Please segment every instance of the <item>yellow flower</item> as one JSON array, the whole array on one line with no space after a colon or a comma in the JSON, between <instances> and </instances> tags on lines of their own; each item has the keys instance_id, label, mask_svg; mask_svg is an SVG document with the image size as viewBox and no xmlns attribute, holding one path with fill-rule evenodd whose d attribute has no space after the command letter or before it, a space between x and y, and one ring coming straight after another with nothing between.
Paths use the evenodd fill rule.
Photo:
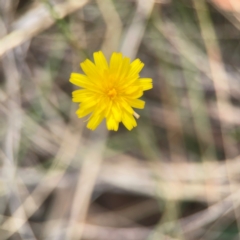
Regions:
<instances>
[{"instance_id":1,"label":"yellow flower","mask_svg":"<svg viewBox=\"0 0 240 240\"><path fill-rule=\"evenodd\" d=\"M108 130L112 130L117 131L120 122L122 122L128 130L130 130L137 125L134 115L138 119L138 114L134 112L133 108L143 109L145 104L143 100L138 99L143 95L143 91L148 90L152 88L152 79L148 78L139 78L139 73L144 65L139 59L137 59L130 63L130 58L124 56L120 53L113 53L110 59L110 63L109 65L102 51L94 53L94 63L87 59L82 63L80 65L85 75L77 73L71 73L70 82L82 88L78 90L73 91L73 102L80 102L79 108L76 113L79 118L91 114L88 121L87 127L92 130L95 130L105 117Z\"/></svg>"}]
</instances>

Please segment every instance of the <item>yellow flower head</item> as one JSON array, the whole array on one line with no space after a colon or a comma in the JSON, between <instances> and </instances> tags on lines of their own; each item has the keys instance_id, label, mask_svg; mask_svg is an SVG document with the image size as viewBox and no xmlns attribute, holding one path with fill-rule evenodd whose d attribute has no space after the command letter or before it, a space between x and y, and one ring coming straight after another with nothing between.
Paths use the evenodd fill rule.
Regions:
<instances>
[{"instance_id":1,"label":"yellow flower head","mask_svg":"<svg viewBox=\"0 0 240 240\"><path fill-rule=\"evenodd\" d=\"M82 63L80 65L85 75L76 73L71 73L70 82L82 88L73 92L73 102L80 102L79 108L76 113L79 118L83 117L91 113L87 126L90 130L95 130L104 118L106 118L106 123L108 130L112 130L117 131L120 122L122 122L128 130L130 130L138 125L134 117L139 118L138 114L134 112L133 108L143 109L145 104L143 100L138 99L143 95L143 91L148 90L152 88L152 79L148 78L139 78L139 73L144 65L139 59L137 59L130 63L130 58L124 56L120 53L113 53L110 59L109 65L104 55L102 52L94 52L94 63L87 59Z\"/></svg>"}]
</instances>

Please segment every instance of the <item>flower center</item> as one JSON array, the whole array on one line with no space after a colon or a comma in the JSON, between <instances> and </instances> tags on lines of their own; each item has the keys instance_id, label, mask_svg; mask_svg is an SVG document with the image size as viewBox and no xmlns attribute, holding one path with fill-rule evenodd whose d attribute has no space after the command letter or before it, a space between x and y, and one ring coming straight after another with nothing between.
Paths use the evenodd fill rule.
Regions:
<instances>
[{"instance_id":1,"label":"flower center","mask_svg":"<svg viewBox=\"0 0 240 240\"><path fill-rule=\"evenodd\" d=\"M107 96L108 94L109 98L114 99L116 97L117 93L115 89L116 88L112 88L112 89L108 91Z\"/></svg>"}]
</instances>

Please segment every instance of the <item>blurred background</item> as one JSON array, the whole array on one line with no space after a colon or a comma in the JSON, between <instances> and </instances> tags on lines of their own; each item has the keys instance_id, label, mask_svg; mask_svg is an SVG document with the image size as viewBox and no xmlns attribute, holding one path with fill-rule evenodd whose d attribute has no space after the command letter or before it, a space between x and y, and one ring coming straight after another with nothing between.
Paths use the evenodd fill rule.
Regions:
<instances>
[{"instance_id":1,"label":"blurred background","mask_svg":"<svg viewBox=\"0 0 240 240\"><path fill-rule=\"evenodd\" d=\"M41 0L0 0L0 195L0 240L163 240L240 240L240 34L240 0L234 0ZM113 51L121 52L132 59L139 58L146 64L140 77L152 77L154 88L144 94L145 110L136 111L141 115L137 127L130 132L121 125L119 132L107 132L104 122L95 132L86 129L86 119L78 119L75 113L79 105L71 102L71 93L75 88L69 81L70 72L82 72L78 64L88 58L92 60L93 52L103 50L108 59Z\"/></svg>"}]
</instances>

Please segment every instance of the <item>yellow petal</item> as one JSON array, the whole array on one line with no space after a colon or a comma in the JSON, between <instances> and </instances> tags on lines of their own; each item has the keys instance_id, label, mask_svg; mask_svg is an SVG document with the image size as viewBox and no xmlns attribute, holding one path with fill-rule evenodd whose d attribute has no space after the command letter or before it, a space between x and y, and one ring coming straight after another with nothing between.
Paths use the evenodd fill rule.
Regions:
<instances>
[{"instance_id":1,"label":"yellow petal","mask_svg":"<svg viewBox=\"0 0 240 240\"><path fill-rule=\"evenodd\" d=\"M93 111L96 107L98 103L98 99L97 101L96 99L92 97L93 98L89 98L85 99L85 101L80 104L80 106L79 110L76 111L78 112L76 112L79 118L83 117L87 115Z\"/></svg>"},{"instance_id":2,"label":"yellow petal","mask_svg":"<svg viewBox=\"0 0 240 240\"><path fill-rule=\"evenodd\" d=\"M143 100L139 99L129 99L128 101L129 105L135 108L142 109L144 108L145 104L145 102Z\"/></svg>"},{"instance_id":3,"label":"yellow petal","mask_svg":"<svg viewBox=\"0 0 240 240\"><path fill-rule=\"evenodd\" d=\"M70 77L70 80L69 81L75 85L81 87L90 89L94 86L93 85L89 79L85 75L76 73L72 73Z\"/></svg>"},{"instance_id":4,"label":"yellow petal","mask_svg":"<svg viewBox=\"0 0 240 240\"><path fill-rule=\"evenodd\" d=\"M118 71L121 65L122 61L122 55L123 54L114 52L111 57L110 62L110 73L114 74L118 73Z\"/></svg>"},{"instance_id":5,"label":"yellow petal","mask_svg":"<svg viewBox=\"0 0 240 240\"><path fill-rule=\"evenodd\" d=\"M138 91L141 91L142 89L140 86L133 85L129 86L129 87L125 89L124 94L125 95L130 95Z\"/></svg>"},{"instance_id":6,"label":"yellow petal","mask_svg":"<svg viewBox=\"0 0 240 240\"><path fill-rule=\"evenodd\" d=\"M135 76L131 77L127 76L121 81L121 85L120 85L122 90L129 89L127 88L131 87L131 85L135 86L139 86L138 76Z\"/></svg>"},{"instance_id":7,"label":"yellow petal","mask_svg":"<svg viewBox=\"0 0 240 240\"><path fill-rule=\"evenodd\" d=\"M86 99L90 98L88 97L93 97L93 93L88 90L84 89L81 89L73 91L72 96L73 96L72 101L75 102L81 102L86 101Z\"/></svg>"},{"instance_id":8,"label":"yellow petal","mask_svg":"<svg viewBox=\"0 0 240 240\"><path fill-rule=\"evenodd\" d=\"M106 59L104 55L100 50L99 52L95 52L94 55L94 60L97 68L102 70L103 72L106 69L108 69L108 64Z\"/></svg>"},{"instance_id":9,"label":"yellow petal","mask_svg":"<svg viewBox=\"0 0 240 240\"><path fill-rule=\"evenodd\" d=\"M85 100L85 101L81 103L81 108L88 108L94 106L96 106L98 104L99 100L99 99L94 97L90 97L86 99Z\"/></svg>"},{"instance_id":10,"label":"yellow petal","mask_svg":"<svg viewBox=\"0 0 240 240\"><path fill-rule=\"evenodd\" d=\"M104 98L101 98L98 104L96 105L94 110L89 120L89 122L87 126L89 129L94 130L95 130L100 123L101 123L105 116L105 112L106 106L104 103Z\"/></svg>"},{"instance_id":11,"label":"yellow petal","mask_svg":"<svg viewBox=\"0 0 240 240\"><path fill-rule=\"evenodd\" d=\"M94 112L95 106L93 106L89 108L85 109L87 108L81 108L81 105L80 107L76 112L77 116L80 118L84 117L91 113L93 110Z\"/></svg>"},{"instance_id":12,"label":"yellow petal","mask_svg":"<svg viewBox=\"0 0 240 240\"><path fill-rule=\"evenodd\" d=\"M133 99L141 97L143 95L143 91L141 87L139 86L129 86L125 91L124 95L128 98L133 98Z\"/></svg>"},{"instance_id":13,"label":"yellow petal","mask_svg":"<svg viewBox=\"0 0 240 240\"><path fill-rule=\"evenodd\" d=\"M152 89L153 85L152 84L152 79L150 78L141 78L139 79L140 83L141 87L142 85L143 91L145 91L151 89Z\"/></svg>"},{"instance_id":14,"label":"yellow petal","mask_svg":"<svg viewBox=\"0 0 240 240\"><path fill-rule=\"evenodd\" d=\"M132 115L127 112L123 112L122 121L124 125L129 131L133 129L132 128L137 126L137 124L135 118L132 116L134 115Z\"/></svg>"},{"instance_id":15,"label":"yellow petal","mask_svg":"<svg viewBox=\"0 0 240 240\"><path fill-rule=\"evenodd\" d=\"M107 118L106 122L108 130L112 130L116 131L118 130L119 122L115 120L114 116L112 115L111 115Z\"/></svg>"},{"instance_id":16,"label":"yellow petal","mask_svg":"<svg viewBox=\"0 0 240 240\"><path fill-rule=\"evenodd\" d=\"M129 77L130 76L138 75L140 71L141 71L144 66L144 64L139 60L141 59L138 59L134 60L131 64L131 68L129 73Z\"/></svg>"},{"instance_id":17,"label":"yellow petal","mask_svg":"<svg viewBox=\"0 0 240 240\"><path fill-rule=\"evenodd\" d=\"M93 114L90 118L88 124L87 123L87 128L92 129L90 130L95 130L102 121L104 119L104 115L100 114Z\"/></svg>"},{"instance_id":18,"label":"yellow petal","mask_svg":"<svg viewBox=\"0 0 240 240\"><path fill-rule=\"evenodd\" d=\"M124 110L128 112L128 113L133 114L134 111L133 110L131 106L127 103L125 99L121 98L123 99L119 99L119 104L123 111Z\"/></svg>"},{"instance_id":19,"label":"yellow petal","mask_svg":"<svg viewBox=\"0 0 240 240\"><path fill-rule=\"evenodd\" d=\"M94 85L101 89L102 89L103 86L102 86L101 82L102 78L101 71L99 71L99 70L91 61L87 59L88 60L86 60L82 63L80 65L82 69L87 76L92 82Z\"/></svg>"},{"instance_id":20,"label":"yellow petal","mask_svg":"<svg viewBox=\"0 0 240 240\"><path fill-rule=\"evenodd\" d=\"M122 61L120 70L118 76L119 79L117 84L121 86L126 80L127 78L127 76L130 70L130 58L124 57Z\"/></svg>"},{"instance_id":21,"label":"yellow petal","mask_svg":"<svg viewBox=\"0 0 240 240\"><path fill-rule=\"evenodd\" d=\"M112 114L116 121L120 122L121 120L121 110L117 103L113 103L112 108L111 107Z\"/></svg>"},{"instance_id":22,"label":"yellow petal","mask_svg":"<svg viewBox=\"0 0 240 240\"><path fill-rule=\"evenodd\" d=\"M111 113L112 106L113 102L106 99L105 100L105 104L104 105L106 106L105 111L105 117L108 117Z\"/></svg>"}]
</instances>

